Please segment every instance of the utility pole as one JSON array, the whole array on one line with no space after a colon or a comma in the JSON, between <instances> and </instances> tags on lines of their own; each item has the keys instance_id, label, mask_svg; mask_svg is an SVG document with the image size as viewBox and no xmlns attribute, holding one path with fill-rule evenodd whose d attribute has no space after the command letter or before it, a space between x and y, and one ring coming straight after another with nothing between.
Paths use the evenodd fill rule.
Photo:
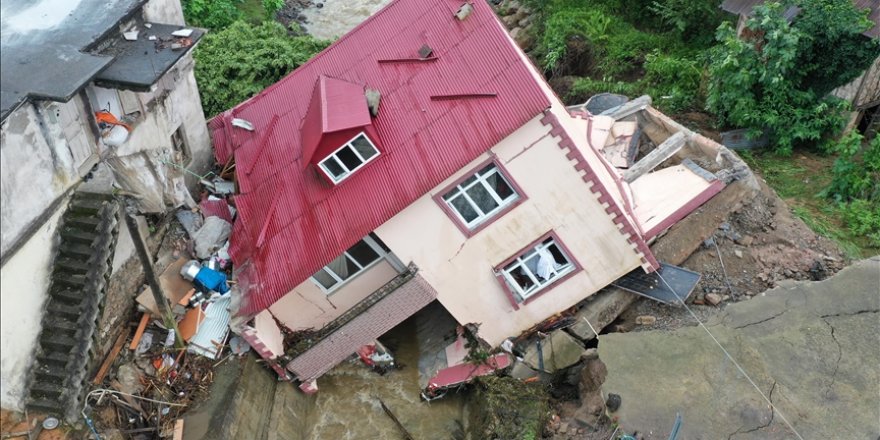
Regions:
<instances>
[{"instance_id":1,"label":"utility pole","mask_svg":"<svg viewBox=\"0 0 880 440\"><path fill-rule=\"evenodd\" d=\"M153 267L151 258L146 244L140 233L137 221L134 216L133 212L134 210L132 201L129 197L125 197L122 201L126 225L135 247L138 256L144 269L145 277L161 315L165 327L175 332L175 344L176 348L180 349L184 348L184 343L177 327L177 323L162 289Z\"/></svg>"}]
</instances>

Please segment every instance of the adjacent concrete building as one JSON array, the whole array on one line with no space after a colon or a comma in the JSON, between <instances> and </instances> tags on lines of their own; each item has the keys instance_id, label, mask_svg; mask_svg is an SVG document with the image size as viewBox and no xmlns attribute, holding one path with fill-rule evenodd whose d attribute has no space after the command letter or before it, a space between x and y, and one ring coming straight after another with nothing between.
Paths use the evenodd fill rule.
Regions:
<instances>
[{"instance_id":1,"label":"adjacent concrete building","mask_svg":"<svg viewBox=\"0 0 880 440\"><path fill-rule=\"evenodd\" d=\"M92 257L97 245L73 230L75 224L64 225L86 248L69 247L80 253L69 254L58 236L72 196L88 187L89 193L123 192L137 197L141 213L161 213L168 207L193 203L186 187L184 168L201 170L210 164L210 143L194 77L191 51L204 32L198 29L184 30L181 6L177 0L85 0L68 2L11 0L2 4L2 74L0 154L2 193L0 254L2 258L2 369L2 408L23 409L29 370L35 370L35 355L48 356L49 349L37 339L44 327L67 322L61 314L48 310L64 282L81 276L89 264L100 265ZM122 268L132 253L126 234L117 243L114 234L107 242L112 262L103 275ZM83 314L77 299L90 293L71 286L62 313ZM94 324L73 323L64 335L80 341L92 337ZM72 358L64 357L83 346L53 356L57 368L72 368ZM59 279L61 259L67 262L70 277ZM106 232L114 231L118 219L109 218ZM42 400L64 400L48 391ZM108 298L135 293L108 291ZM85 217L83 225L99 225ZM97 341L99 354L106 336ZM87 202L97 209L105 203Z\"/></svg>"},{"instance_id":2,"label":"adjacent concrete building","mask_svg":"<svg viewBox=\"0 0 880 440\"><path fill-rule=\"evenodd\" d=\"M460 324L479 324L478 338L493 346L568 308L633 271L651 272L661 267L646 244L725 186L717 176L681 158L649 173L689 142L689 136L644 113L650 99L635 100L606 115L594 115L582 108L567 109L507 33L485 1L396 0L284 79L209 122L218 163L235 165L239 194L230 252L236 265L243 322L238 330L283 377L296 377L305 391L316 391L315 378L435 300ZM286 347L276 321L295 332L311 332L305 347ZM634 165L638 148L650 144L659 148ZM716 150L708 164L722 162Z\"/></svg>"}]
</instances>

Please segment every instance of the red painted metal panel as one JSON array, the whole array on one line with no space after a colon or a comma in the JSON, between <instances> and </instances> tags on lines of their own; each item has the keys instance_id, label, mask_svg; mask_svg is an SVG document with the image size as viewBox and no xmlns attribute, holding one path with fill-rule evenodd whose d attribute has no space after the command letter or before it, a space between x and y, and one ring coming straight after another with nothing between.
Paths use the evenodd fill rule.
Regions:
<instances>
[{"instance_id":1,"label":"red painted metal panel","mask_svg":"<svg viewBox=\"0 0 880 440\"><path fill-rule=\"evenodd\" d=\"M241 193L236 196L237 217L230 251L246 282L242 313L251 314L265 309L347 248L550 106L550 101L532 75L489 6L482 0L474 2L474 12L462 22L453 16L458 6L445 0L396 0L304 65L263 92L210 121L217 160L224 163L233 153L237 164L236 175ZM371 121L382 150L382 155L336 186L322 179L313 165L308 165L301 127L309 109L315 85L322 74L359 87L360 104L364 104L363 86L381 91L379 115ZM437 61L423 63L378 63L382 59L414 56L424 43L433 48ZM431 101L431 95L488 94L497 96ZM230 125L232 116L250 121L255 127L254 133ZM333 114L332 126L351 124L345 115ZM328 98L326 105L355 106L355 99L336 102Z\"/></svg>"}]
</instances>

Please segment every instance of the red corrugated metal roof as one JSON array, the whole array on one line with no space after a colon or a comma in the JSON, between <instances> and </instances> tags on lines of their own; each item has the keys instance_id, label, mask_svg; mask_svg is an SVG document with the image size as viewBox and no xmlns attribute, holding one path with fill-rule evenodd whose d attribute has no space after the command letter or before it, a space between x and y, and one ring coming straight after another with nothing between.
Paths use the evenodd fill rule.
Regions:
<instances>
[{"instance_id":1,"label":"red corrugated metal roof","mask_svg":"<svg viewBox=\"0 0 880 440\"><path fill-rule=\"evenodd\" d=\"M315 87L301 130L303 156L305 160L315 164L324 157L313 158L324 135L370 125L371 120L364 92L364 86L338 79L320 75ZM331 152L341 145L331 146Z\"/></svg>"},{"instance_id":2,"label":"red corrugated metal roof","mask_svg":"<svg viewBox=\"0 0 880 440\"><path fill-rule=\"evenodd\" d=\"M223 164L234 153L240 194L235 199L238 210L230 251L247 291L241 313L255 313L268 307L339 254L425 193L550 106L550 102L485 0L475 1L473 13L462 22L453 16L461 3L448 0L396 0L297 70L253 98L210 121L217 160ZM379 114L372 122L382 146L382 155L336 186L325 181L303 155L300 131L316 82L321 74L378 90L381 94ZM382 60L418 57L418 49L425 44L433 48L434 61L419 63L377 62ZM496 94L478 99L431 100L434 95ZM245 119L255 126L253 133L230 125L232 117Z\"/></svg>"},{"instance_id":3,"label":"red corrugated metal roof","mask_svg":"<svg viewBox=\"0 0 880 440\"><path fill-rule=\"evenodd\" d=\"M437 293L429 283L417 274L413 278L314 346L288 363L287 368L302 381L315 379L324 374L363 346L372 342L436 299Z\"/></svg>"}]
</instances>

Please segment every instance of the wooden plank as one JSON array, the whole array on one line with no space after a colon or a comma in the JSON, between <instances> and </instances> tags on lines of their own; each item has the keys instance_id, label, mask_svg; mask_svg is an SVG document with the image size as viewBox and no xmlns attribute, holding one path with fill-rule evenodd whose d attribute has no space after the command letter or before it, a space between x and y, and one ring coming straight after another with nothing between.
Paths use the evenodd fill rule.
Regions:
<instances>
[{"instance_id":1,"label":"wooden plank","mask_svg":"<svg viewBox=\"0 0 880 440\"><path fill-rule=\"evenodd\" d=\"M140 405L136 399L131 396L127 394L122 393L123 386L116 380L112 380L110 383L112 388L116 390L116 391L120 391L119 396L132 408L139 412L142 417L146 420L149 420L149 417L142 407Z\"/></svg>"},{"instance_id":2,"label":"wooden plank","mask_svg":"<svg viewBox=\"0 0 880 440\"><path fill-rule=\"evenodd\" d=\"M131 343L129 346L129 350L135 350L142 337L152 315L148 312L145 312L142 316L134 336Z\"/></svg>"},{"instance_id":3,"label":"wooden plank","mask_svg":"<svg viewBox=\"0 0 880 440\"><path fill-rule=\"evenodd\" d=\"M110 352L103 362L92 382L95 385L102 383L111 366L119 354L130 332L130 328L126 327L118 336Z\"/></svg>"},{"instance_id":4,"label":"wooden plank","mask_svg":"<svg viewBox=\"0 0 880 440\"><path fill-rule=\"evenodd\" d=\"M381 406L384 411L395 424L401 432L406 440L414 440L414 438L399 420L387 406L381 398L378 398Z\"/></svg>"},{"instance_id":5,"label":"wooden plank","mask_svg":"<svg viewBox=\"0 0 880 440\"><path fill-rule=\"evenodd\" d=\"M643 95L633 100L627 102L617 107L608 110L600 114L604 116L609 116L616 120L621 119L637 112L651 105L652 101L651 97L647 95Z\"/></svg>"},{"instance_id":6,"label":"wooden plank","mask_svg":"<svg viewBox=\"0 0 880 440\"><path fill-rule=\"evenodd\" d=\"M173 434L173 440L183 440L184 424L184 420L182 419L177 419L175 423Z\"/></svg>"},{"instance_id":7,"label":"wooden plank","mask_svg":"<svg viewBox=\"0 0 880 440\"><path fill-rule=\"evenodd\" d=\"M626 182L631 183L639 177L652 170L681 149L685 144L687 137L683 132L677 132L668 138L655 149L635 164L623 174L623 178Z\"/></svg>"}]
</instances>

